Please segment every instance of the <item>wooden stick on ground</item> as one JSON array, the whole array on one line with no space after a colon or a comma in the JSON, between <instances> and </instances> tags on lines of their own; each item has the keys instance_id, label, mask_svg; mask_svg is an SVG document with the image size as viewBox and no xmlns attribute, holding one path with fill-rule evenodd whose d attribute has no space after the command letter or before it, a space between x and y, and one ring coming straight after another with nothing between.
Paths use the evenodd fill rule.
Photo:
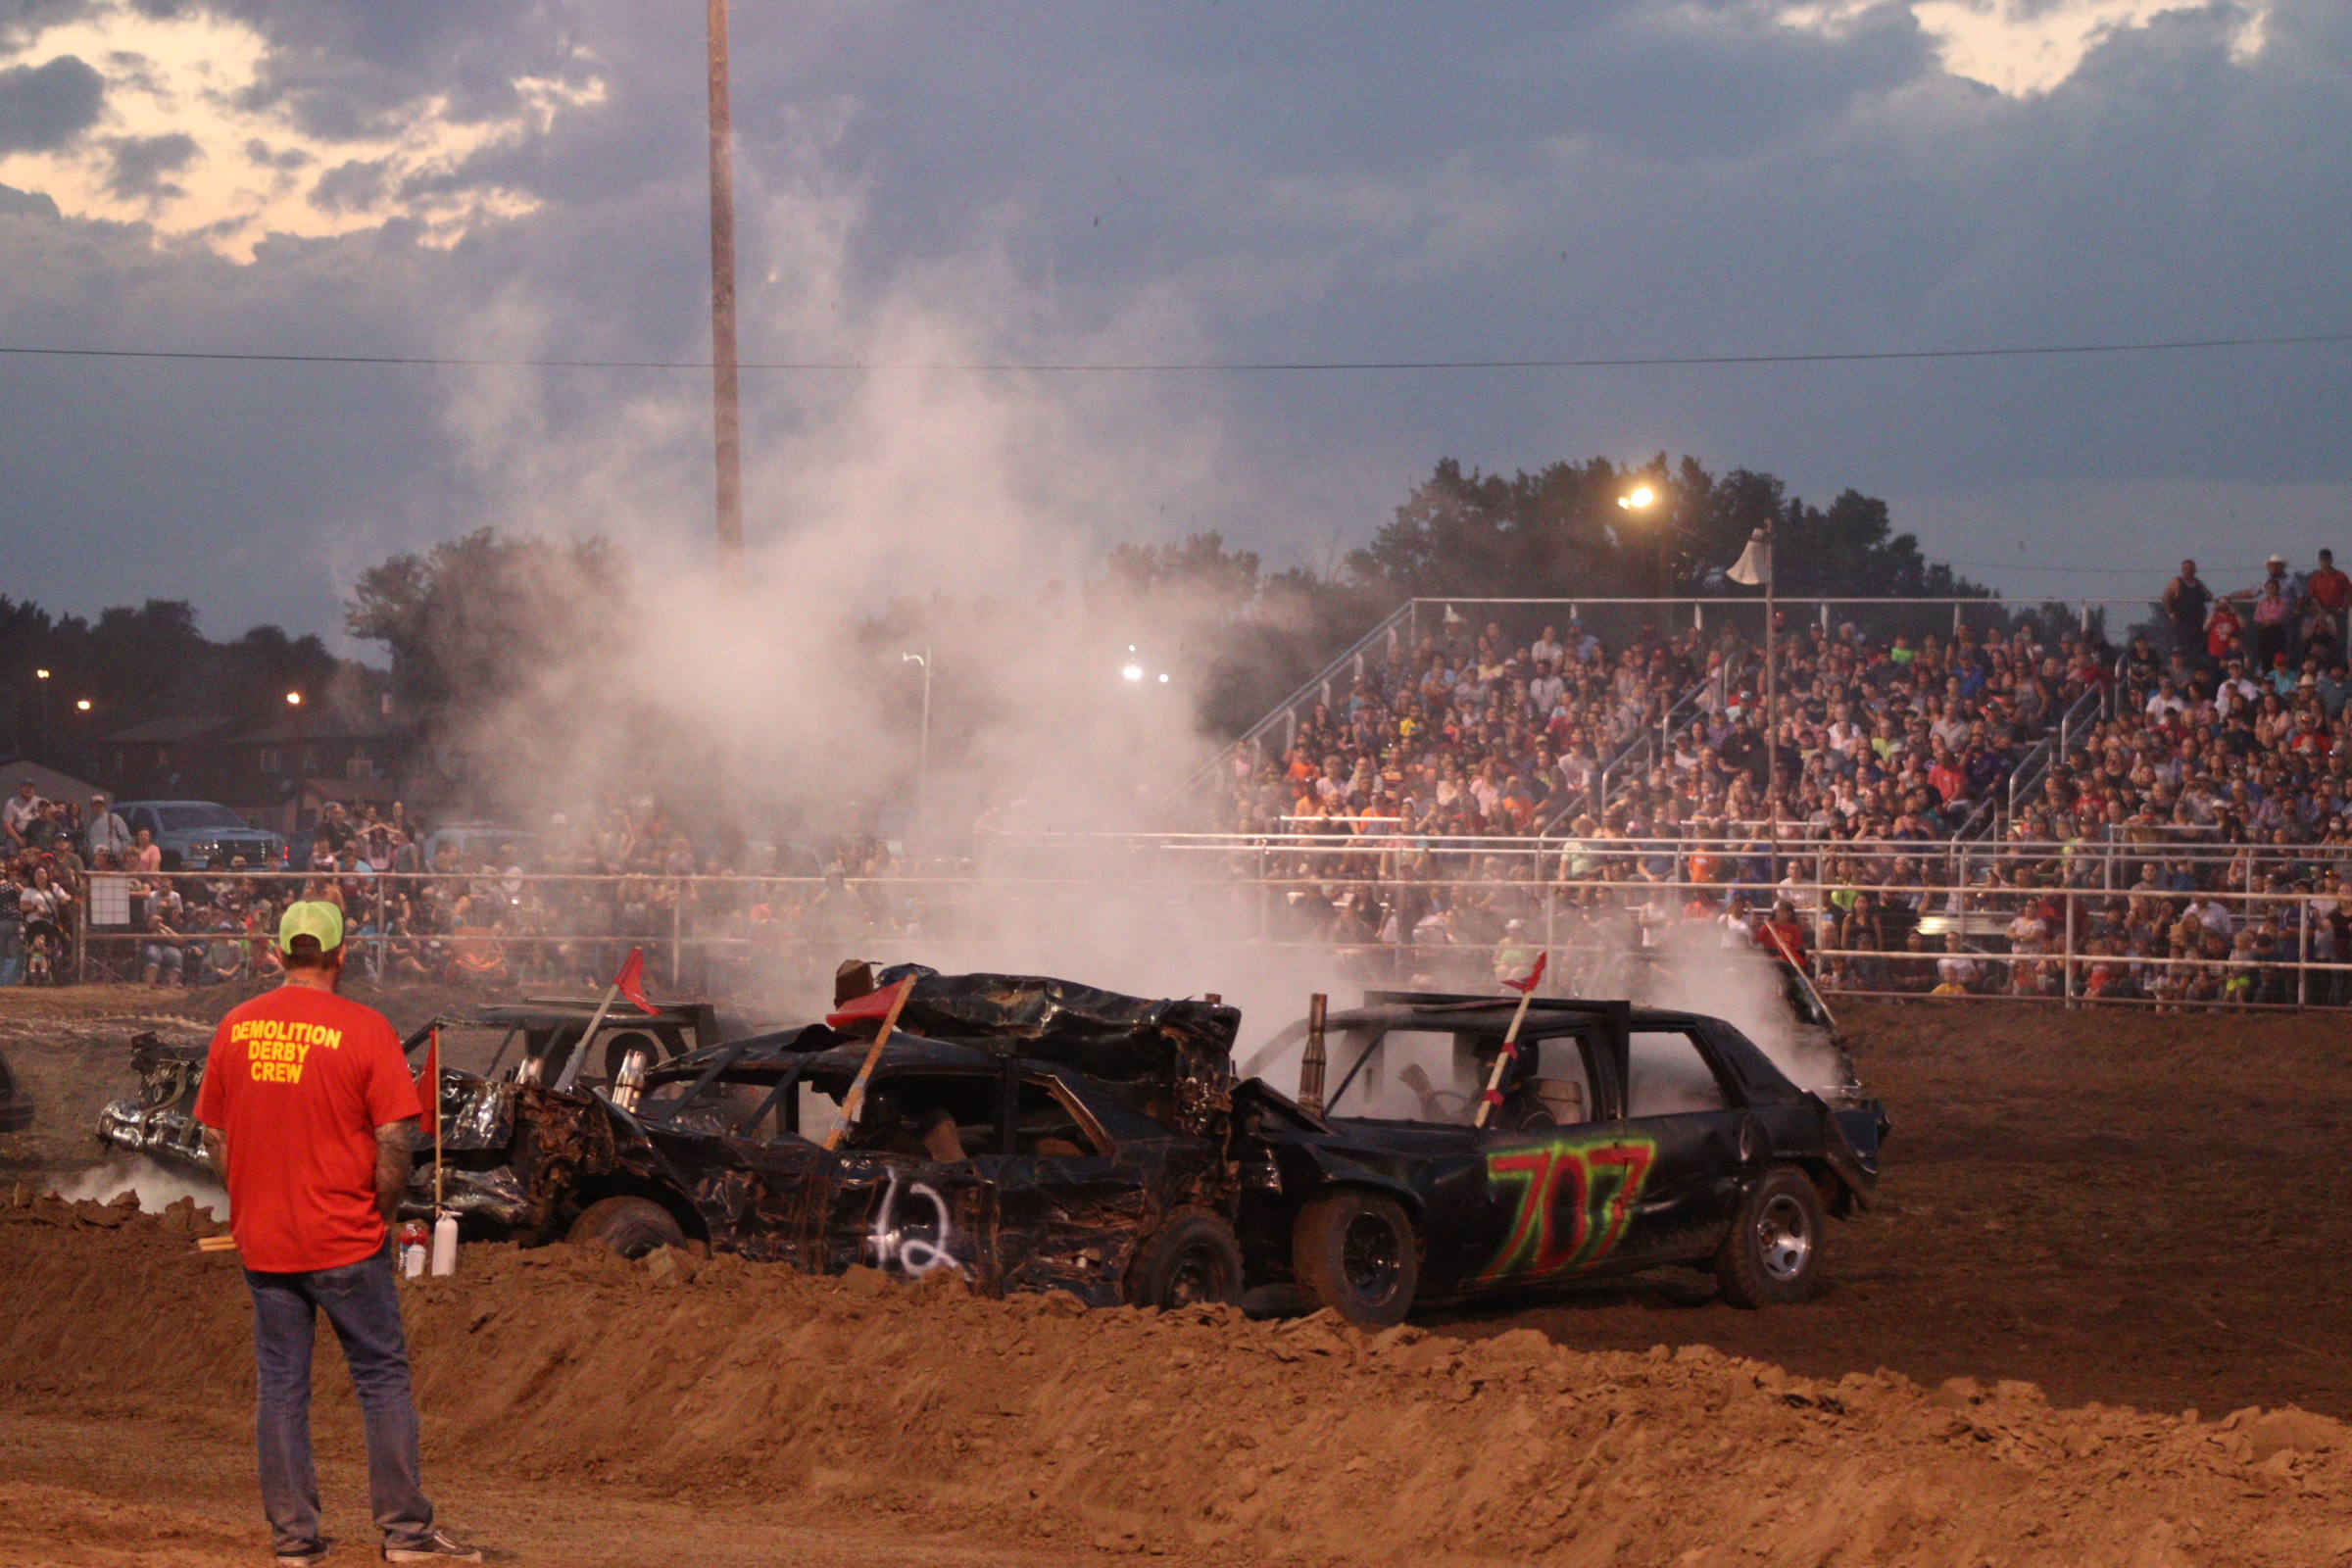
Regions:
<instances>
[{"instance_id":1,"label":"wooden stick on ground","mask_svg":"<svg viewBox=\"0 0 2352 1568\"><path fill-rule=\"evenodd\" d=\"M898 984L899 993L892 1003L876 1038L845 1099L841 1119L829 1137L825 1146L828 1151L837 1150L860 1114L867 1085L912 990L915 979L911 976Z\"/></svg>"}]
</instances>

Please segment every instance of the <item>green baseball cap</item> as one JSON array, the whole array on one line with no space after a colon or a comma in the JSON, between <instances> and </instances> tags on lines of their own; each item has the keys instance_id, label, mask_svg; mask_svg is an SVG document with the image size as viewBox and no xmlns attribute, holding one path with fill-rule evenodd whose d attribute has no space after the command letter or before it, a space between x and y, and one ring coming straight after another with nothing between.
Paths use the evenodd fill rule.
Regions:
<instances>
[{"instance_id":1,"label":"green baseball cap","mask_svg":"<svg viewBox=\"0 0 2352 1568\"><path fill-rule=\"evenodd\" d=\"M279 948L290 951L295 938L307 936L317 941L321 952L330 952L343 945L345 925L342 912L334 904L323 901L300 901L289 905L281 919L279 930Z\"/></svg>"}]
</instances>

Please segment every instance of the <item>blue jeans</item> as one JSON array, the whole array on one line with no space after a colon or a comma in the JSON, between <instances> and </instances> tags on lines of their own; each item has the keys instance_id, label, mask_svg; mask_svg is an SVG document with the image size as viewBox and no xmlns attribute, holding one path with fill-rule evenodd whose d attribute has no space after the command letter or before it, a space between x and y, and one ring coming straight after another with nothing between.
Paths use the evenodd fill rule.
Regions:
<instances>
[{"instance_id":1,"label":"blue jeans","mask_svg":"<svg viewBox=\"0 0 2352 1568\"><path fill-rule=\"evenodd\" d=\"M319 1544L319 1498L311 1439L310 1414L316 1313L323 1307L345 1354L363 1411L373 1518L391 1547L418 1546L432 1535L434 1511L421 1490L418 1419L412 1399L410 1370L395 1280L393 1240L388 1236L383 1250L366 1260L334 1269L296 1273L244 1272L255 1305L258 1455L264 1504L280 1553L311 1548Z\"/></svg>"}]
</instances>

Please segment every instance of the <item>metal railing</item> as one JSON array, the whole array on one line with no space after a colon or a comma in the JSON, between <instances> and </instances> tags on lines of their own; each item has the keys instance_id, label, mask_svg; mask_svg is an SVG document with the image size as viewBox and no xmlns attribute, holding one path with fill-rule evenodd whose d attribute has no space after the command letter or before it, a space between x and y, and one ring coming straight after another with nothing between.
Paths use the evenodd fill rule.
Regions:
<instances>
[{"instance_id":1,"label":"metal railing","mask_svg":"<svg viewBox=\"0 0 2352 1568\"><path fill-rule=\"evenodd\" d=\"M975 874L847 879L426 873L341 877L355 963L382 982L601 983L630 946L644 947L671 989L739 989L779 965L826 972L844 956L956 957L965 966L1030 965L1024 953L1061 929L1195 919L1213 944L1340 952L1372 979L1405 979L1428 962L1472 973L1503 947L1544 947L1567 966L1602 931L1687 931L1742 900L1758 913L1788 900L1806 928L1805 946L1829 989L1875 994L1869 976L1944 956L1890 949L1910 939L1957 937L1962 950L2005 975L2045 963L2029 995L2111 1001L2132 991L2096 982L2095 971L2169 974L2252 992L2243 1004L2340 1005L2352 991L2352 943L2338 951L2335 907L2352 903L2352 847L2101 842L1960 845L1806 838L1409 840L1394 835L996 835ZM274 912L310 879L280 873L82 873L52 963L58 978L200 977L221 944L243 953L229 979L266 969ZM2109 909L2156 900L2167 931L2192 903L2206 925L2224 920L2228 939L2276 910L2293 954L2091 954L2078 942ZM2019 907L2046 902L2059 909L2051 954L2017 954L2002 946ZM1893 943L1873 949L1837 946L1835 934L1867 897ZM182 906L215 900L195 921L141 930L178 888ZM1507 916L1524 922L1518 938L1455 939ZM238 905L270 911L257 928L216 929ZM2178 988L2141 984L2150 1004L2185 1000ZM2278 876L2309 878L2310 887L2276 887Z\"/></svg>"}]
</instances>

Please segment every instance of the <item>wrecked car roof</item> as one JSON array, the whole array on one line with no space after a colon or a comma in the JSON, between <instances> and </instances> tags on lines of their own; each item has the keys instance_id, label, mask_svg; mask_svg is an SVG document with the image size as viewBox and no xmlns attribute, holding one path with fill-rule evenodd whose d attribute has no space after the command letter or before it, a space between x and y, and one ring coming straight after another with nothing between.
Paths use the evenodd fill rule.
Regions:
<instances>
[{"instance_id":1,"label":"wrecked car roof","mask_svg":"<svg viewBox=\"0 0 2352 1568\"><path fill-rule=\"evenodd\" d=\"M758 1073L765 1069L783 1070L799 1062L807 1071L843 1064L854 1073L870 1049L870 1042L816 1023L794 1030L784 1030L698 1049L672 1058L647 1074L648 1086L694 1078L724 1062L726 1071ZM977 1046L934 1039L901 1030L894 1032L882 1060L892 1066L989 1069L1003 1058Z\"/></svg>"},{"instance_id":2,"label":"wrecked car roof","mask_svg":"<svg viewBox=\"0 0 2352 1568\"><path fill-rule=\"evenodd\" d=\"M1097 1077L1126 1079L1168 1074L1205 1060L1228 1059L1241 1020L1239 1008L1188 999L1147 1000L1049 977L982 973L948 976L920 965L905 964L883 969L876 979L885 986L911 977L915 982L901 1015L904 1026L937 1040L1012 1039L1022 1041L1024 1056L1070 1066Z\"/></svg>"}]
</instances>

